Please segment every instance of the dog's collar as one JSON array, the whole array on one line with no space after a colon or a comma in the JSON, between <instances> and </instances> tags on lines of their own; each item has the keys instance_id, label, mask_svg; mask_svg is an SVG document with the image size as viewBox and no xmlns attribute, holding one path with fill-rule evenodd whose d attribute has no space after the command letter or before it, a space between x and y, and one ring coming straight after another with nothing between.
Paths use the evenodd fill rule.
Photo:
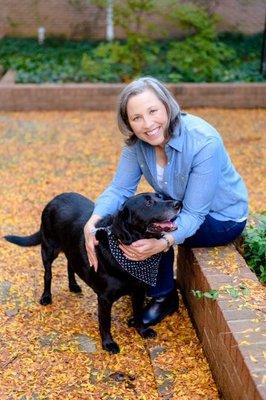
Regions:
<instances>
[{"instance_id":1,"label":"dog's collar","mask_svg":"<svg viewBox=\"0 0 266 400\"><path fill-rule=\"evenodd\" d=\"M147 284L151 286L155 286L157 278L160 259L161 257L161 253L152 256L144 260L140 261L132 261L125 257L125 256L119 247L118 242L115 236L111 232L110 226L106 230L108 229L108 238L109 246L111 253L115 259L124 270L134 277Z\"/></svg>"}]
</instances>

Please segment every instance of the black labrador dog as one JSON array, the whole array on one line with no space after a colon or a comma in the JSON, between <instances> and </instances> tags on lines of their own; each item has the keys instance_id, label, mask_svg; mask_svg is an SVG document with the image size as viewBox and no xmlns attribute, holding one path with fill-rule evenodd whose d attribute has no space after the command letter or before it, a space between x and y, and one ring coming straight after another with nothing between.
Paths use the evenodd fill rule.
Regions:
<instances>
[{"instance_id":1,"label":"black labrador dog","mask_svg":"<svg viewBox=\"0 0 266 400\"><path fill-rule=\"evenodd\" d=\"M60 252L64 253L67 259L68 278L70 291L77 293L81 292L81 287L76 283L75 273L88 285L94 290L98 298L98 313L99 327L103 348L113 354L119 352L119 347L113 339L111 333L111 312L112 304L122 296L130 294L132 302L134 327L143 338L153 337L157 334L150 328L145 327L141 321L141 314L144 302L146 283L126 270L120 265L119 258L111 252L109 236L118 243L130 244L138 239L155 237L160 238L163 232L173 230L172 220L176 217L180 206L180 202L164 199L161 195L153 193L142 193L129 198L115 215L103 218L97 225L96 238L99 242L96 251L99 265L97 272L90 266L88 261L83 230L85 224L92 214L94 207L94 203L78 193L62 193L49 202L44 209L42 214L40 230L29 236L21 236L7 235L4 239L20 246L30 246L41 245L41 254L45 271L44 276L44 291L40 300L41 305L49 305L52 301L51 289L52 271L52 264Z\"/></svg>"}]
</instances>

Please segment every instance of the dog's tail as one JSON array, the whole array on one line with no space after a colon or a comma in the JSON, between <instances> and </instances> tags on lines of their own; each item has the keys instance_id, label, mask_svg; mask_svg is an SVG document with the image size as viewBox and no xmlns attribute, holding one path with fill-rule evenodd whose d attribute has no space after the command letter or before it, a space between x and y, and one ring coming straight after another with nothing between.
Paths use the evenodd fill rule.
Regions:
<instances>
[{"instance_id":1,"label":"dog's tail","mask_svg":"<svg viewBox=\"0 0 266 400\"><path fill-rule=\"evenodd\" d=\"M28 236L23 236L7 235L3 237L7 240L7 241L20 246L27 247L39 245L41 244L41 231L40 231Z\"/></svg>"}]
</instances>

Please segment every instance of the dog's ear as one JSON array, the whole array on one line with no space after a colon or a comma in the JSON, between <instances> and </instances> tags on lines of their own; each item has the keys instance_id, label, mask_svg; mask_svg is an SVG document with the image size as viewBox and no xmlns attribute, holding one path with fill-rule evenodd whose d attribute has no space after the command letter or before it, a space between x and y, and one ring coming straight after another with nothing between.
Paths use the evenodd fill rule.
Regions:
<instances>
[{"instance_id":1,"label":"dog's ear","mask_svg":"<svg viewBox=\"0 0 266 400\"><path fill-rule=\"evenodd\" d=\"M123 207L117 214L114 218L112 226L112 233L123 243L129 245L129 244L138 239L135 239L132 231L131 222L131 213L128 207Z\"/></svg>"}]
</instances>

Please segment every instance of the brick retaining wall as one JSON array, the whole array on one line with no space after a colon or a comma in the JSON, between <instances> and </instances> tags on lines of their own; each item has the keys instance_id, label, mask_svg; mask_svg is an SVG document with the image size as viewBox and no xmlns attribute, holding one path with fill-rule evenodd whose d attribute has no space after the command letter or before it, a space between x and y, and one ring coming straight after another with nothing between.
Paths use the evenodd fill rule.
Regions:
<instances>
[{"instance_id":1,"label":"brick retaining wall","mask_svg":"<svg viewBox=\"0 0 266 400\"><path fill-rule=\"evenodd\" d=\"M123 84L94 84L90 83L82 84L10 84L3 79L2 84L0 80L0 110L5 111L53 110L115 110L117 99L120 92L124 86ZM200 84L188 83L182 84L169 84L168 86L180 104L182 108L191 107L249 108L266 108L266 83L202 83Z\"/></svg>"},{"instance_id":2,"label":"brick retaining wall","mask_svg":"<svg viewBox=\"0 0 266 400\"><path fill-rule=\"evenodd\" d=\"M217 384L226 400L261 400L266 399L266 333L265 310L265 289L246 265L244 260L233 245L223 247L192 249L192 250L179 247L178 256L178 265L177 278L186 304L189 310ZM190 290L208 291L212 289L221 289L221 294L217 300L203 299L197 299ZM238 288L240 294L238 298L233 298L230 294L222 292L229 287ZM239 287L240 283L250 289L249 294L244 295Z\"/></svg>"}]
</instances>

